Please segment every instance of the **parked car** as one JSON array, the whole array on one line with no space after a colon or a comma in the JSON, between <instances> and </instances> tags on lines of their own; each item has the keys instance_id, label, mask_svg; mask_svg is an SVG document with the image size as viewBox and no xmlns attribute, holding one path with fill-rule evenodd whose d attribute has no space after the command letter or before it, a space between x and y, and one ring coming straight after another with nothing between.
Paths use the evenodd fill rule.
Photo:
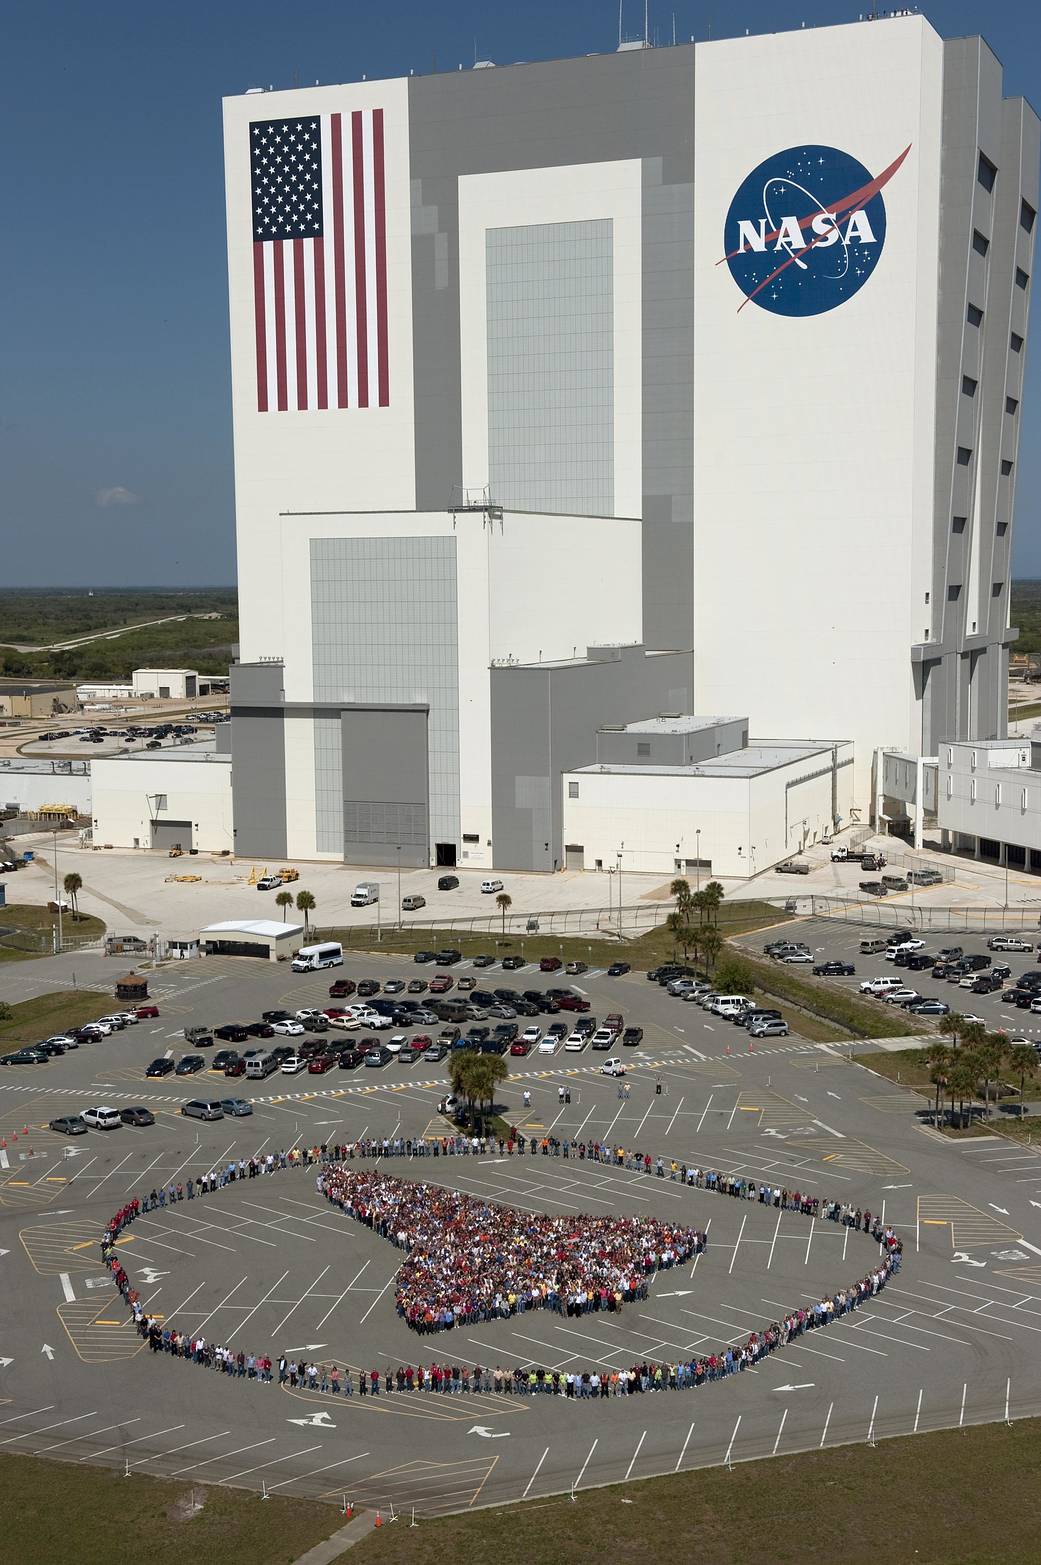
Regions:
<instances>
[{"instance_id":1,"label":"parked car","mask_svg":"<svg viewBox=\"0 0 1041 1565\"><path fill-rule=\"evenodd\" d=\"M87 1124L82 1116L73 1114L58 1117L49 1121L49 1129L60 1134L73 1136L86 1134L88 1130Z\"/></svg>"},{"instance_id":2,"label":"parked car","mask_svg":"<svg viewBox=\"0 0 1041 1565\"><path fill-rule=\"evenodd\" d=\"M174 1072L175 1068L175 1063L171 1058L161 1057L153 1060L147 1067L145 1073L146 1077L163 1077Z\"/></svg>"},{"instance_id":3,"label":"parked car","mask_svg":"<svg viewBox=\"0 0 1041 1565\"><path fill-rule=\"evenodd\" d=\"M137 1007L135 1013L138 1020L151 1019L156 1019L161 1015L158 1006L150 1004Z\"/></svg>"},{"instance_id":4,"label":"parked car","mask_svg":"<svg viewBox=\"0 0 1041 1565\"><path fill-rule=\"evenodd\" d=\"M253 1109L250 1101L235 1097L231 1097L220 1100L220 1106L223 1114L227 1117L247 1117L252 1115Z\"/></svg>"},{"instance_id":5,"label":"parked car","mask_svg":"<svg viewBox=\"0 0 1041 1565\"><path fill-rule=\"evenodd\" d=\"M473 959L473 966L478 969L490 967L494 964L495 959L493 955L486 953L477 954Z\"/></svg>"},{"instance_id":6,"label":"parked car","mask_svg":"<svg viewBox=\"0 0 1041 1565\"><path fill-rule=\"evenodd\" d=\"M85 1123L92 1128L105 1129L121 1128L122 1122L119 1112L110 1106L93 1106L82 1111L82 1117Z\"/></svg>"},{"instance_id":7,"label":"parked car","mask_svg":"<svg viewBox=\"0 0 1041 1565\"><path fill-rule=\"evenodd\" d=\"M447 874L440 877L437 882L437 889L440 891L445 891L457 889L459 885L459 879L457 875Z\"/></svg>"},{"instance_id":8,"label":"parked car","mask_svg":"<svg viewBox=\"0 0 1041 1565\"><path fill-rule=\"evenodd\" d=\"M866 894L878 897L884 897L888 894L886 888L879 880L865 880L859 882L859 889Z\"/></svg>"},{"instance_id":9,"label":"parked car","mask_svg":"<svg viewBox=\"0 0 1041 1565\"><path fill-rule=\"evenodd\" d=\"M182 1105L180 1113L184 1116L206 1121L220 1120L223 1116L223 1111L220 1100L192 1100Z\"/></svg>"},{"instance_id":10,"label":"parked car","mask_svg":"<svg viewBox=\"0 0 1041 1565\"><path fill-rule=\"evenodd\" d=\"M855 976L855 964L837 960L831 960L814 965L812 973L816 976Z\"/></svg>"},{"instance_id":11,"label":"parked car","mask_svg":"<svg viewBox=\"0 0 1041 1565\"><path fill-rule=\"evenodd\" d=\"M607 970L607 976L617 977L627 974L631 971L631 964L624 962L615 962L610 965Z\"/></svg>"},{"instance_id":12,"label":"parked car","mask_svg":"<svg viewBox=\"0 0 1041 1565\"><path fill-rule=\"evenodd\" d=\"M295 1074L305 1069L307 1063L304 1058L296 1054L290 1054L289 1056L282 1059L280 1066L281 1073L290 1075Z\"/></svg>"},{"instance_id":13,"label":"parked car","mask_svg":"<svg viewBox=\"0 0 1041 1565\"><path fill-rule=\"evenodd\" d=\"M336 979L330 986L329 991L330 998L347 998L354 994L356 989L356 984L354 980L347 978Z\"/></svg>"},{"instance_id":14,"label":"parked car","mask_svg":"<svg viewBox=\"0 0 1041 1565\"><path fill-rule=\"evenodd\" d=\"M991 938L988 942L988 948L992 951L1015 952L1030 952L1032 948L1031 943L1018 937L1007 935L998 935Z\"/></svg>"},{"instance_id":15,"label":"parked car","mask_svg":"<svg viewBox=\"0 0 1041 1565\"><path fill-rule=\"evenodd\" d=\"M155 1116L149 1109L141 1105L126 1107L120 1110L120 1117L124 1124L140 1128L151 1126L155 1124Z\"/></svg>"},{"instance_id":16,"label":"parked car","mask_svg":"<svg viewBox=\"0 0 1041 1565\"><path fill-rule=\"evenodd\" d=\"M642 1041L643 1035L643 1031L642 1027L636 1026L630 1026L624 1029L621 1041L624 1046L636 1046Z\"/></svg>"},{"instance_id":17,"label":"parked car","mask_svg":"<svg viewBox=\"0 0 1041 1565\"><path fill-rule=\"evenodd\" d=\"M775 873L787 874L808 875L810 871L810 864L804 861L790 860L781 863L775 866Z\"/></svg>"},{"instance_id":18,"label":"parked car","mask_svg":"<svg viewBox=\"0 0 1041 1565\"><path fill-rule=\"evenodd\" d=\"M523 968L526 964L524 957L516 954L511 954L502 959L502 968L506 971L514 971Z\"/></svg>"},{"instance_id":19,"label":"parked car","mask_svg":"<svg viewBox=\"0 0 1041 1565\"><path fill-rule=\"evenodd\" d=\"M565 972L570 976L577 976L588 972L588 964L583 961L577 960L567 962Z\"/></svg>"},{"instance_id":20,"label":"parked car","mask_svg":"<svg viewBox=\"0 0 1041 1565\"><path fill-rule=\"evenodd\" d=\"M200 1055L189 1054L182 1057L176 1064L175 1075L187 1075L194 1074L205 1068L206 1062L204 1056Z\"/></svg>"},{"instance_id":21,"label":"parked car","mask_svg":"<svg viewBox=\"0 0 1041 1565\"><path fill-rule=\"evenodd\" d=\"M748 1029L750 1036L754 1038L777 1037L788 1037L790 1030L788 1024L783 1019L769 1018L754 1024Z\"/></svg>"},{"instance_id":22,"label":"parked car","mask_svg":"<svg viewBox=\"0 0 1041 1565\"><path fill-rule=\"evenodd\" d=\"M617 1057L612 1057L603 1062L600 1068L600 1074L613 1077L620 1077L626 1074L626 1067L623 1061Z\"/></svg>"},{"instance_id":23,"label":"parked car","mask_svg":"<svg viewBox=\"0 0 1041 1565\"><path fill-rule=\"evenodd\" d=\"M294 1020L280 1021L274 1024L274 1032L279 1035L284 1036L302 1036L305 1030L302 1024Z\"/></svg>"},{"instance_id":24,"label":"parked car","mask_svg":"<svg viewBox=\"0 0 1041 1565\"><path fill-rule=\"evenodd\" d=\"M563 965L561 958L554 956L545 956L541 958L539 963L540 971L548 973L559 971Z\"/></svg>"}]
</instances>

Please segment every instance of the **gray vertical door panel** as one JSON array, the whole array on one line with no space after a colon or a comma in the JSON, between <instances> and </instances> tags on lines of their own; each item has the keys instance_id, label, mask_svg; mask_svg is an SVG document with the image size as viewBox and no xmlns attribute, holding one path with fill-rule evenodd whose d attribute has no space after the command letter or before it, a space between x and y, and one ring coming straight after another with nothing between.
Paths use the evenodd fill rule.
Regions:
<instances>
[{"instance_id":1,"label":"gray vertical door panel","mask_svg":"<svg viewBox=\"0 0 1041 1565\"><path fill-rule=\"evenodd\" d=\"M423 711L398 711L354 709L342 713L343 843L346 863L395 865L426 866L430 858L429 835L427 713Z\"/></svg>"}]
</instances>

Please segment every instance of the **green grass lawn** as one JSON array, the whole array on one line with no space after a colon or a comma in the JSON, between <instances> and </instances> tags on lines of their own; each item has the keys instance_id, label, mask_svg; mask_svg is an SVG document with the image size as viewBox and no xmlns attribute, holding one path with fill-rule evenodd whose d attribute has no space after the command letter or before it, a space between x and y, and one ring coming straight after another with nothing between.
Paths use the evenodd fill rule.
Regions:
<instances>
[{"instance_id":1,"label":"green grass lawn","mask_svg":"<svg viewBox=\"0 0 1041 1565\"><path fill-rule=\"evenodd\" d=\"M263 1501L255 1494L233 1489L123 1475L89 1467L5 1454L0 1457L0 1558L8 1565L136 1565L147 1555L148 1565L288 1565L345 1523L333 1506L278 1497ZM193 1514L191 1506L201 1500L202 1508Z\"/></svg>"},{"instance_id":2,"label":"green grass lawn","mask_svg":"<svg viewBox=\"0 0 1041 1565\"><path fill-rule=\"evenodd\" d=\"M751 974L757 996L784 999L824 1026L832 1025L831 1038L849 1037L870 1038L909 1036L928 1030L921 1018L910 1018L901 1010L870 1000L829 981L798 977L792 967L780 963L748 956L742 947L731 953ZM807 1037L813 1037L800 1019L793 1023Z\"/></svg>"},{"instance_id":3,"label":"green grass lawn","mask_svg":"<svg viewBox=\"0 0 1041 1565\"><path fill-rule=\"evenodd\" d=\"M0 1020L0 1046L8 1053L20 1044L33 1042L59 1033L68 1028L80 1026L113 1010L115 1002L97 991L57 991L10 1005L11 1019Z\"/></svg>"},{"instance_id":4,"label":"green grass lawn","mask_svg":"<svg viewBox=\"0 0 1041 1565\"><path fill-rule=\"evenodd\" d=\"M544 956L584 960L591 966L607 966L618 960L628 961L634 969L647 970L667 960L682 959L682 953L665 925L632 939L620 941L591 934L522 934L489 932L471 935L454 929L413 929L373 925L369 928L322 929L322 938L337 939L353 950L410 954L422 949L433 950L448 947L461 951L465 957L487 952L498 957L515 954L523 956L526 961L538 961ZM762 900L725 904L720 910L718 929L725 938L785 923L791 916Z\"/></svg>"},{"instance_id":5,"label":"green grass lawn","mask_svg":"<svg viewBox=\"0 0 1041 1565\"><path fill-rule=\"evenodd\" d=\"M0 910L0 962L24 960L52 954L54 929L57 923L57 915L49 911L45 905L9 903ZM67 946L101 938L107 929L104 920L85 914L74 917L64 912L62 919L62 936Z\"/></svg>"},{"instance_id":6,"label":"green grass lawn","mask_svg":"<svg viewBox=\"0 0 1041 1565\"><path fill-rule=\"evenodd\" d=\"M338 1565L548 1565L766 1565L1036 1565L1041 1558L1041 1507L1013 1496L1032 1495L1041 1476L1041 1420L883 1441L874 1450L862 1445L737 1466L731 1473L721 1467L579 1494L574 1503L564 1498L434 1520L417 1527L385 1526L341 1556Z\"/></svg>"}]
</instances>

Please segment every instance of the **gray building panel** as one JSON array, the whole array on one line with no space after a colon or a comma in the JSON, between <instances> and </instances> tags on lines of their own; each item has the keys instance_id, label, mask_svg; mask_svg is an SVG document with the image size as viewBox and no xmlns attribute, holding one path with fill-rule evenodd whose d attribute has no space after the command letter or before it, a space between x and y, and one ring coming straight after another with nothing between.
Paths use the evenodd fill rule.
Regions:
<instances>
[{"instance_id":1,"label":"gray building panel","mask_svg":"<svg viewBox=\"0 0 1041 1565\"><path fill-rule=\"evenodd\" d=\"M312 648L315 703L329 703L329 712L357 705L384 709L413 705L429 708L428 781L422 797L429 802L429 840L459 845L459 747L456 549L454 537L422 536L391 538L332 538L311 540ZM316 784L321 796L319 823L324 851L337 851L345 844L337 832L337 788L346 790L348 780L325 719L315 724Z\"/></svg>"},{"instance_id":2,"label":"gray building panel","mask_svg":"<svg viewBox=\"0 0 1041 1565\"><path fill-rule=\"evenodd\" d=\"M596 761L597 731L606 724L631 722L659 710L689 710L693 693L693 659L689 653L648 655L642 647L590 649L589 660L563 664L493 667L491 677L492 824L493 860L498 869L551 871L563 866L561 772Z\"/></svg>"},{"instance_id":3,"label":"gray building panel","mask_svg":"<svg viewBox=\"0 0 1041 1565\"><path fill-rule=\"evenodd\" d=\"M342 839L345 862L366 865L394 865L399 862L410 867L425 867L430 859L429 830L427 728L429 715L424 711L351 708L343 712L341 720L342 792Z\"/></svg>"},{"instance_id":4,"label":"gray building panel","mask_svg":"<svg viewBox=\"0 0 1041 1565\"><path fill-rule=\"evenodd\" d=\"M459 494L462 482L458 246L458 178L463 175L640 158L644 160L642 242L644 324L663 333L643 358L644 638L653 647L691 647L693 640L693 157L694 49L683 46L427 77L409 80L409 126L412 179L412 271L417 509L441 509Z\"/></svg>"},{"instance_id":5,"label":"gray building panel","mask_svg":"<svg viewBox=\"0 0 1041 1565\"><path fill-rule=\"evenodd\" d=\"M285 857L287 832L283 690L283 667L281 663L234 664L230 671L231 743L232 765L231 769L235 852L240 857Z\"/></svg>"}]
</instances>

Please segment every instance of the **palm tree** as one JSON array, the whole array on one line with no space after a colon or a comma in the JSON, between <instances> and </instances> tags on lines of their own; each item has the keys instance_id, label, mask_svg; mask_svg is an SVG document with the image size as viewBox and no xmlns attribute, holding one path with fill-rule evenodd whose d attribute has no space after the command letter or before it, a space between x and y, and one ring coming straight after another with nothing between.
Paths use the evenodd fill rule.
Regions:
<instances>
[{"instance_id":1,"label":"palm tree","mask_svg":"<svg viewBox=\"0 0 1041 1565\"><path fill-rule=\"evenodd\" d=\"M287 890L282 890L276 895L275 904L283 910L283 922L286 921L287 913L287 909L293 905L294 898L292 893Z\"/></svg>"},{"instance_id":2,"label":"palm tree","mask_svg":"<svg viewBox=\"0 0 1041 1565\"><path fill-rule=\"evenodd\" d=\"M507 913L512 906L512 897L507 893L503 891L496 896L496 905L500 909L502 916L503 935L505 938L506 928L506 917Z\"/></svg>"},{"instance_id":3,"label":"palm tree","mask_svg":"<svg viewBox=\"0 0 1041 1565\"><path fill-rule=\"evenodd\" d=\"M314 895L304 888L296 894L296 909L304 913L305 923L305 936L309 927L309 914L317 907Z\"/></svg>"},{"instance_id":4,"label":"palm tree","mask_svg":"<svg viewBox=\"0 0 1041 1565\"><path fill-rule=\"evenodd\" d=\"M1005 1053L1005 1040L997 1034L984 1033L982 1040L973 1051L973 1056L978 1072L984 1083L985 1111L988 1116L990 1112L989 1090L991 1082L998 1079Z\"/></svg>"},{"instance_id":5,"label":"palm tree","mask_svg":"<svg viewBox=\"0 0 1041 1565\"><path fill-rule=\"evenodd\" d=\"M480 1108L483 1117L486 1109L491 1110L494 1106L495 1088L508 1077L509 1069L504 1059L500 1055L478 1053L473 1056L470 1077L470 1090L474 1099Z\"/></svg>"},{"instance_id":6,"label":"palm tree","mask_svg":"<svg viewBox=\"0 0 1041 1565\"><path fill-rule=\"evenodd\" d=\"M675 899L676 907L676 915L682 919L686 924L690 918L692 893L688 881L682 877L678 877L670 883L670 895Z\"/></svg>"},{"instance_id":7,"label":"palm tree","mask_svg":"<svg viewBox=\"0 0 1041 1565\"><path fill-rule=\"evenodd\" d=\"M948 1077L955 1051L943 1042L938 1040L928 1046L924 1054L925 1062L930 1071L930 1079L936 1088L934 1108L937 1126L939 1125L941 1106L941 1096L947 1087Z\"/></svg>"},{"instance_id":8,"label":"palm tree","mask_svg":"<svg viewBox=\"0 0 1041 1565\"><path fill-rule=\"evenodd\" d=\"M723 944L723 939L715 928L707 928L700 931L699 943L702 954L709 968L713 967Z\"/></svg>"},{"instance_id":9,"label":"palm tree","mask_svg":"<svg viewBox=\"0 0 1041 1565\"><path fill-rule=\"evenodd\" d=\"M64 890L70 899L73 917L78 919L78 893L82 886L82 877L74 871L65 875L63 882Z\"/></svg>"},{"instance_id":10,"label":"palm tree","mask_svg":"<svg viewBox=\"0 0 1041 1565\"><path fill-rule=\"evenodd\" d=\"M721 883L713 879L706 886L704 892L706 900L706 906L714 923L718 921L718 910L724 898L725 892Z\"/></svg>"},{"instance_id":11,"label":"palm tree","mask_svg":"<svg viewBox=\"0 0 1041 1565\"><path fill-rule=\"evenodd\" d=\"M951 1049L956 1051L967 1024L963 1015L952 1010L947 1017L942 1030L951 1037Z\"/></svg>"},{"instance_id":12,"label":"palm tree","mask_svg":"<svg viewBox=\"0 0 1041 1565\"><path fill-rule=\"evenodd\" d=\"M1025 1093L1025 1079L1028 1074L1033 1075L1038 1065L1038 1054L1031 1044L1014 1044L1008 1047L1006 1056L1010 1069L1019 1076L1021 1110L1024 1101Z\"/></svg>"},{"instance_id":13,"label":"palm tree","mask_svg":"<svg viewBox=\"0 0 1041 1565\"><path fill-rule=\"evenodd\" d=\"M963 1121L966 1100L970 1102L975 1098L977 1084L979 1077L979 1064L971 1052L962 1050L958 1052L951 1069L948 1084L951 1103L952 1119L955 1099L957 1098L959 1107L959 1122Z\"/></svg>"}]
</instances>

